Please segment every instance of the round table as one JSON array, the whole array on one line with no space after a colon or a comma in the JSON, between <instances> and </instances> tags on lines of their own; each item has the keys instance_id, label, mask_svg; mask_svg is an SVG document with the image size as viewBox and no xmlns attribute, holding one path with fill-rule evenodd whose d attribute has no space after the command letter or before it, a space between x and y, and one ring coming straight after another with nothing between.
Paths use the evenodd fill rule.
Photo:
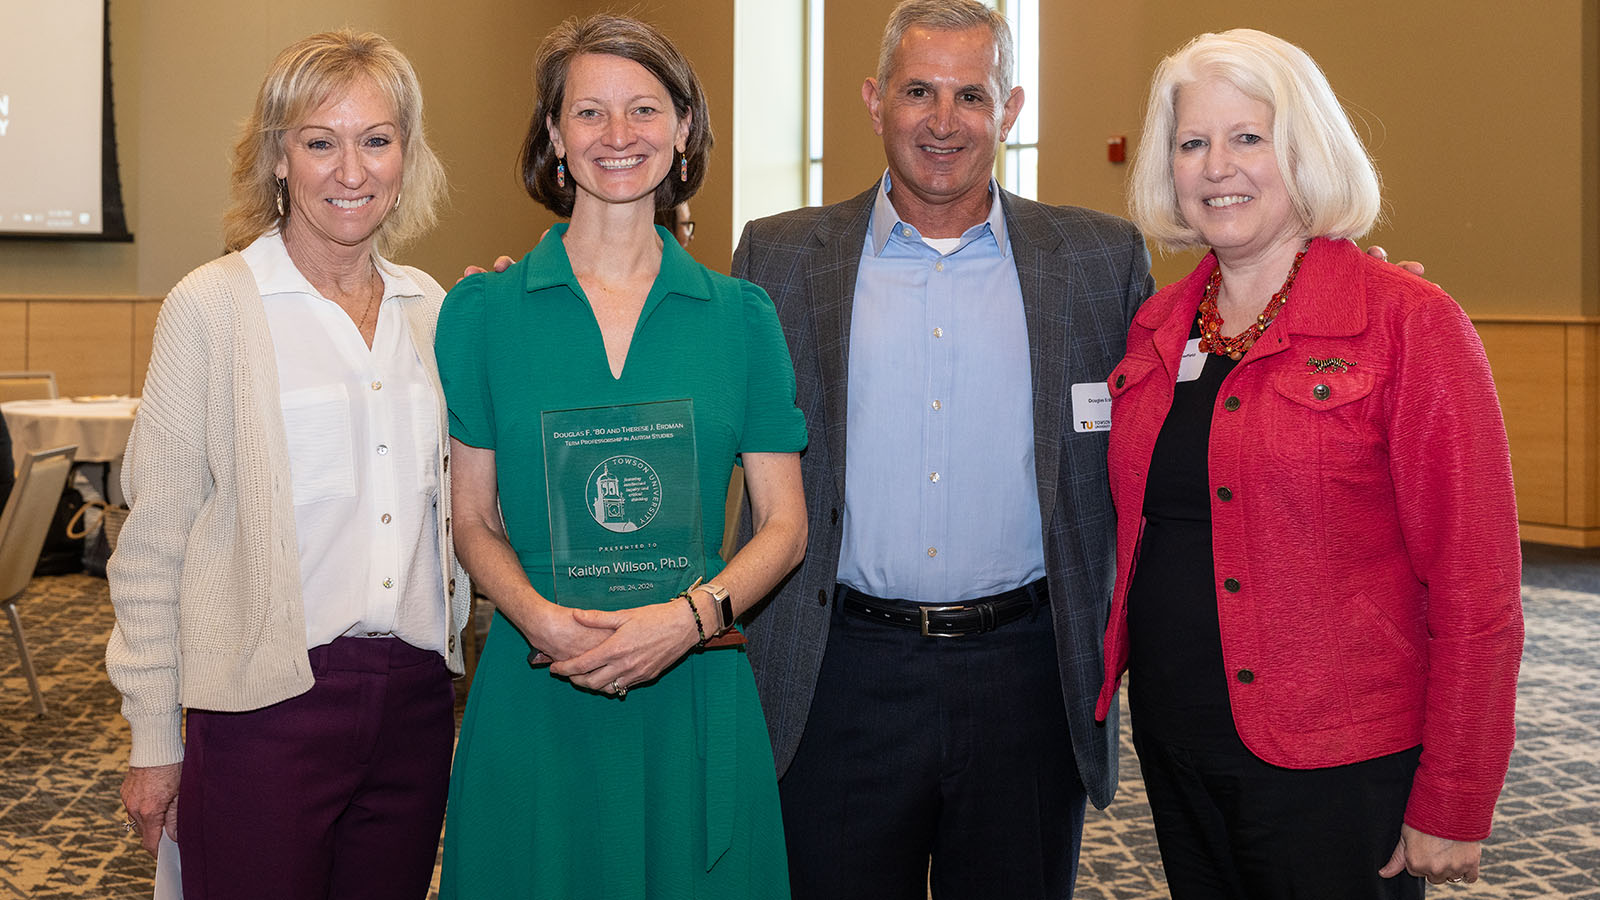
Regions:
<instances>
[{"instance_id":1,"label":"round table","mask_svg":"<svg viewBox=\"0 0 1600 900\"><path fill-rule=\"evenodd\" d=\"M121 462L140 399L125 397L84 397L11 401L0 405L12 440L14 464L19 464L24 455L66 445L76 445L75 462L103 463L104 481L100 486L111 502L121 502L120 489L112 475L112 468Z\"/></svg>"}]
</instances>

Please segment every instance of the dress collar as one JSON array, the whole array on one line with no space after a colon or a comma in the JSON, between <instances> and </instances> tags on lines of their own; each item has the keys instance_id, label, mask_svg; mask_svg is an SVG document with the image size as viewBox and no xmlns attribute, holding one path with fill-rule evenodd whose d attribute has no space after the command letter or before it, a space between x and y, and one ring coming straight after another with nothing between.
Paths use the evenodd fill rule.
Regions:
<instances>
[{"instance_id":1,"label":"dress collar","mask_svg":"<svg viewBox=\"0 0 1600 900\"><path fill-rule=\"evenodd\" d=\"M530 293L557 286L566 286L577 296L585 296L573 272L562 240L571 223L562 222L551 227L536 246L525 255L522 261L525 290ZM669 230L656 225L657 232L662 241L662 254L659 273L651 293L656 295L658 288L666 287L672 293L699 300L711 300L713 292L708 273L678 242Z\"/></svg>"}]
</instances>

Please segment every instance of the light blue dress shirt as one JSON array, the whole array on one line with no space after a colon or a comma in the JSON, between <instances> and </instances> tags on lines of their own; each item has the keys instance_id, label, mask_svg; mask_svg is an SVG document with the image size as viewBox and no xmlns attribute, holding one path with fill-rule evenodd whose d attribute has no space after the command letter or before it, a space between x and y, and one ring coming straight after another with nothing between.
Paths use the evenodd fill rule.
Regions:
<instances>
[{"instance_id":1,"label":"light blue dress shirt","mask_svg":"<svg viewBox=\"0 0 1600 900\"><path fill-rule=\"evenodd\" d=\"M1045 571L1033 446L1032 389L1028 337L1020 287L996 184L988 219L964 232L954 250L941 254L898 216L888 196L891 180L886 172L873 210L855 288L848 360L848 430L843 538L837 580L871 596L944 604L991 595L1043 578Z\"/></svg>"}]
</instances>

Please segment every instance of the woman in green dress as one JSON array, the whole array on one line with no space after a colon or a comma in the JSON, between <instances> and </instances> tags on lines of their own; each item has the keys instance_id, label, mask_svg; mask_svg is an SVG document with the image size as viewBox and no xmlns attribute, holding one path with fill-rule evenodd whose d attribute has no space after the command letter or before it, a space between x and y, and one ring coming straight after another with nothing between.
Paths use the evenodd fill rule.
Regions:
<instances>
[{"instance_id":1,"label":"woman in green dress","mask_svg":"<svg viewBox=\"0 0 1600 900\"><path fill-rule=\"evenodd\" d=\"M441 891L444 898L787 898L787 868L771 752L745 651L703 646L799 563L807 534L798 456L806 441L790 360L771 302L759 287L711 272L693 260L653 216L694 195L712 145L703 90L683 56L654 27L609 14L564 23L543 42L536 61L537 101L522 154L523 178L532 197L571 222L551 229L536 247L506 271L467 277L447 297L438 327L437 352L450 413L455 542L463 564L498 611L475 676L452 774ZM546 412L685 399L693 401L694 450L706 584L631 607L617 588L570 594L555 575L571 576L565 554L552 552L543 416ZM736 457L743 459L754 537L724 566L718 555L726 489ZM575 488L558 467L550 471L558 496ZM619 532L615 550L647 540ZM535 653L555 662L547 669L529 665Z\"/></svg>"}]
</instances>

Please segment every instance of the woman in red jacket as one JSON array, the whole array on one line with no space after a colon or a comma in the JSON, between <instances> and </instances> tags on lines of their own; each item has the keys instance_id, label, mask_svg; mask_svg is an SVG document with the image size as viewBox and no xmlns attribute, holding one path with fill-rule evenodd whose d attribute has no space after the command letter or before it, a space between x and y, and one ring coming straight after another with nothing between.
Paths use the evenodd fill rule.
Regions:
<instances>
[{"instance_id":1,"label":"woman in red jacket","mask_svg":"<svg viewBox=\"0 0 1600 900\"><path fill-rule=\"evenodd\" d=\"M1301 49L1260 31L1236 30L1197 38L1157 68L1131 187L1133 217L1149 237L1171 248L1210 247L1196 271L1148 300L1130 330L1127 355L1108 379L1113 403L1109 467L1118 515L1118 567L1106 644L1103 719L1127 670L1135 740L1173 897L1421 897L1424 882L1473 881L1512 746L1515 685L1522 639L1519 545L1509 456L1500 410L1482 346L1462 309L1437 286L1363 255L1350 240L1368 232L1380 210L1378 175L1322 73Z\"/></svg>"}]
</instances>

